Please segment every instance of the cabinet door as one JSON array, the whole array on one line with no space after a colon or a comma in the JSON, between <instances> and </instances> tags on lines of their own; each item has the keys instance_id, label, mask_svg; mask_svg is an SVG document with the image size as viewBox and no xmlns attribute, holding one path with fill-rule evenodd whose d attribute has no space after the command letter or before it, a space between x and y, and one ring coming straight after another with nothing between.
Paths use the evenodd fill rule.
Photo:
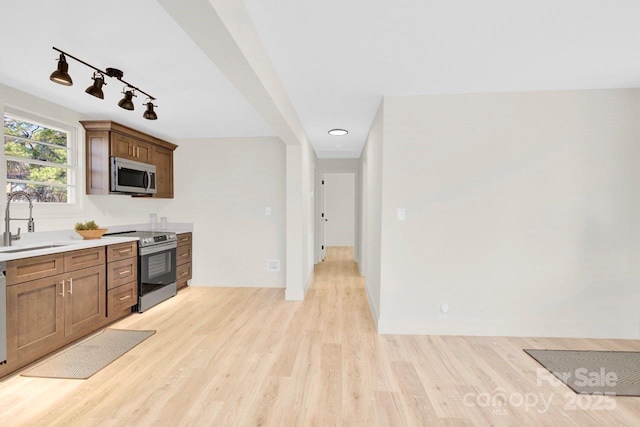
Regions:
<instances>
[{"instance_id":1,"label":"cabinet door","mask_svg":"<svg viewBox=\"0 0 640 427\"><path fill-rule=\"evenodd\" d=\"M113 156L137 161L145 163L152 163L152 148L150 144L131 137L112 132L111 137L111 152Z\"/></svg>"},{"instance_id":2,"label":"cabinet door","mask_svg":"<svg viewBox=\"0 0 640 427\"><path fill-rule=\"evenodd\" d=\"M81 335L93 331L96 327L102 323L105 316L106 304L105 306L106 288L105 272L104 265L80 270L65 275L65 294L64 299L65 321L65 336L75 335L76 334Z\"/></svg>"},{"instance_id":3,"label":"cabinet door","mask_svg":"<svg viewBox=\"0 0 640 427\"><path fill-rule=\"evenodd\" d=\"M157 193L153 196L159 198L173 198L173 151L163 147L155 147L153 157L156 168L156 177Z\"/></svg>"},{"instance_id":4,"label":"cabinet door","mask_svg":"<svg viewBox=\"0 0 640 427\"><path fill-rule=\"evenodd\" d=\"M21 364L25 364L39 358L60 347L60 343L64 338L64 314L61 282L65 275L55 275L48 277L7 287L7 341L8 361L20 360Z\"/></svg>"}]
</instances>

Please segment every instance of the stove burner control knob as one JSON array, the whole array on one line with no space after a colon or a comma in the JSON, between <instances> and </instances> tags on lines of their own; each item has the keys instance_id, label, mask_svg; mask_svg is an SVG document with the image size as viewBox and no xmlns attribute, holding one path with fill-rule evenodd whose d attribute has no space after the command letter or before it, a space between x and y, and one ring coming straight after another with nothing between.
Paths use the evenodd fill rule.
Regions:
<instances>
[{"instance_id":1,"label":"stove burner control knob","mask_svg":"<svg viewBox=\"0 0 640 427\"><path fill-rule=\"evenodd\" d=\"M149 237L145 238L143 238L143 242L144 244L153 243L154 241L154 239Z\"/></svg>"}]
</instances>

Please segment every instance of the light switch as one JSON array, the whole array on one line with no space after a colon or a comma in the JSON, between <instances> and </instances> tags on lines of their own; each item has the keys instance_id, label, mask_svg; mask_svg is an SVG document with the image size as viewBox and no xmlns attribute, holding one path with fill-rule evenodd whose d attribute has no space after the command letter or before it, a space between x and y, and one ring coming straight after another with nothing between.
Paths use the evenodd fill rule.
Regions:
<instances>
[{"instance_id":1,"label":"light switch","mask_svg":"<svg viewBox=\"0 0 640 427\"><path fill-rule=\"evenodd\" d=\"M266 207L265 210L265 214L266 216L270 216L271 214L271 209L270 207Z\"/></svg>"},{"instance_id":2,"label":"light switch","mask_svg":"<svg viewBox=\"0 0 640 427\"><path fill-rule=\"evenodd\" d=\"M405 221L406 219L406 210L403 208L398 208L397 211L397 217L398 221Z\"/></svg>"}]
</instances>

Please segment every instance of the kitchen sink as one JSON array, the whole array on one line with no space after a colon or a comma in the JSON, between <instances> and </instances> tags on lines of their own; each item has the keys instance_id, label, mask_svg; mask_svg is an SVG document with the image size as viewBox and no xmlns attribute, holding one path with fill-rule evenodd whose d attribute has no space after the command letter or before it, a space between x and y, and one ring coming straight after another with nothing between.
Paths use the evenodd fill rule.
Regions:
<instances>
[{"instance_id":1,"label":"kitchen sink","mask_svg":"<svg viewBox=\"0 0 640 427\"><path fill-rule=\"evenodd\" d=\"M5 253L14 253L30 251L37 250L53 248L65 246L69 246L68 245L62 244L49 244L45 245L32 247L28 247L18 248L10 250L0 250L0 254Z\"/></svg>"}]
</instances>

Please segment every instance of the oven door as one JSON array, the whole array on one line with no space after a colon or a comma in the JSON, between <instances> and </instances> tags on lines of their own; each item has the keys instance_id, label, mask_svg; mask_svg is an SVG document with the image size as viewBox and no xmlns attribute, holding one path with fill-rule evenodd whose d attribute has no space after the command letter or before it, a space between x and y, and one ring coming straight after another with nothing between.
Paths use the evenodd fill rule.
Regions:
<instances>
[{"instance_id":1,"label":"oven door","mask_svg":"<svg viewBox=\"0 0 640 427\"><path fill-rule=\"evenodd\" d=\"M158 289L176 282L176 242L169 242L147 247L140 248L139 267L139 274L140 278L139 283L139 292L141 296L152 292Z\"/></svg>"}]
</instances>

